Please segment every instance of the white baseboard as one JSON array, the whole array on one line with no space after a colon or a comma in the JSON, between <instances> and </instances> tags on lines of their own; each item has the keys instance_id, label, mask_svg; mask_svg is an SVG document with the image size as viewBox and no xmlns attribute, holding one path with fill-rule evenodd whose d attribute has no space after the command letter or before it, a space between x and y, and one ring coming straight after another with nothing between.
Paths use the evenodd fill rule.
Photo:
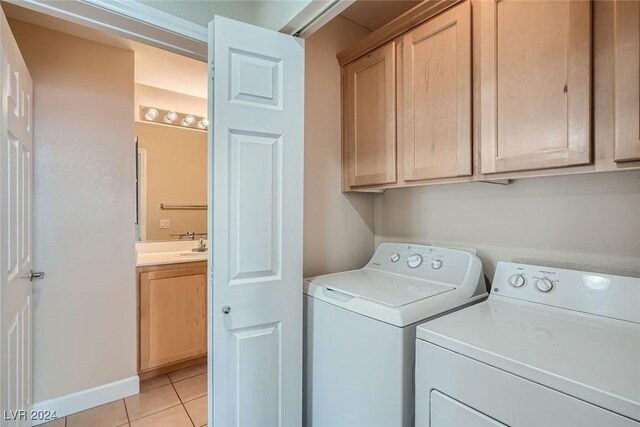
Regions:
<instances>
[{"instance_id":1,"label":"white baseboard","mask_svg":"<svg viewBox=\"0 0 640 427\"><path fill-rule=\"evenodd\" d=\"M101 405L139 393L139 376L133 376L128 378L96 387L49 400L35 403L32 409L38 411L55 411L57 417L59 418ZM46 422L33 420L33 426Z\"/></svg>"}]
</instances>

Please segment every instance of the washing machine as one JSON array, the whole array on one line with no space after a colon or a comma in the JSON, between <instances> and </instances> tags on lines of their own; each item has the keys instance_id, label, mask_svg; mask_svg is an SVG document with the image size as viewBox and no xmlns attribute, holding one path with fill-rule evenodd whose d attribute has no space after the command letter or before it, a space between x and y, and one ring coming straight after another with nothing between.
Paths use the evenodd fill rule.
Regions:
<instances>
[{"instance_id":1,"label":"washing machine","mask_svg":"<svg viewBox=\"0 0 640 427\"><path fill-rule=\"evenodd\" d=\"M416 381L416 427L464 426L469 427L489 426L640 427L640 278L635 278L513 263L498 263L490 297L486 301L418 326Z\"/></svg>"},{"instance_id":2,"label":"washing machine","mask_svg":"<svg viewBox=\"0 0 640 427\"><path fill-rule=\"evenodd\" d=\"M414 425L414 373L416 325L425 320L457 310L485 299L487 295L481 261L474 255L466 251L425 245L390 243L379 244L370 262L362 269L314 277L304 281L305 336L304 341L305 377L304 417L306 425L316 427L397 427Z\"/></svg>"}]
</instances>

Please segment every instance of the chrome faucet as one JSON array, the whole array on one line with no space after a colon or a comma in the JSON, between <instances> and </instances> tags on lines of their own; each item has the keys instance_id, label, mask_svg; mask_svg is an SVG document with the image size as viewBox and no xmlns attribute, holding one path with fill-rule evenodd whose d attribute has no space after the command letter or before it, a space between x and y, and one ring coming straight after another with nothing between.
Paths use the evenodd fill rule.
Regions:
<instances>
[{"instance_id":1,"label":"chrome faucet","mask_svg":"<svg viewBox=\"0 0 640 427\"><path fill-rule=\"evenodd\" d=\"M192 252L205 252L207 251L207 247L205 242L203 238L200 238L197 247L192 249Z\"/></svg>"}]
</instances>

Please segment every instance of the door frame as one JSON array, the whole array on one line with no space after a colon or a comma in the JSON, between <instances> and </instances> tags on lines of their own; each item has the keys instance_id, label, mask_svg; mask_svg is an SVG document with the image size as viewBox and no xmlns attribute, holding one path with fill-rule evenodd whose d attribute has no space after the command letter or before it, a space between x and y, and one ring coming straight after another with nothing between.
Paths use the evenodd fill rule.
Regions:
<instances>
[{"instance_id":1,"label":"door frame","mask_svg":"<svg viewBox=\"0 0 640 427\"><path fill-rule=\"evenodd\" d=\"M138 148L136 162L137 160L138 182L137 188L138 204L138 232L140 237L140 241L147 241L147 148Z\"/></svg>"}]
</instances>

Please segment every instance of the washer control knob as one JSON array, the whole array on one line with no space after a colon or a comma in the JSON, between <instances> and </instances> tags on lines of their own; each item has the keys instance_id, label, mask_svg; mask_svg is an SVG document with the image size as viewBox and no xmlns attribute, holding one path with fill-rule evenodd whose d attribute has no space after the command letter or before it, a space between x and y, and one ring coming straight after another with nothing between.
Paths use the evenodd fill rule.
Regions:
<instances>
[{"instance_id":1,"label":"washer control knob","mask_svg":"<svg viewBox=\"0 0 640 427\"><path fill-rule=\"evenodd\" d=\"M421 255L419 254L411 254L407 259L407 263L408 267L412 268L416 268L420 266L422 263L423 259Z\"/></svg>"},{"instance_id":2,"label":"washer control knob","mask_svg":"<svg viewBox=\"0 0 640 427\"><path fill-rule=\"evenodd\" d=\"M437 259L435 260L433 260L431 265L433 269L437 270L441 268L443 264L441 260Z\"/></svg>"},{"instance_id":3,"label":"washer control knob","mask_svg":"<svg viewBox=\"0 0 640 427\"><path fill-rule=\"evenodd\" d=\"M399 261L400 259L400 255L397 253L392 253L390 257L391 262L395 263Z\"/></svg>"},{"instance_id":4,"label":"washer control knob","mask_svg":"<svg viewBox=\"0 0 640 427\"><path fill-rule=\"evenodd\" d=\"M508 280L509 284L515 288L519 288L525 285L526 283L526 279L524 275L522 274L515 274L511 276L510 276Z\"/></svg>"},{"instance_id":5,"label":"washer control knob","mask_svg":"<svg viewBox=\"0 0 640 427\"><path fill-rule=\"evenodd\" d=\"M538 291L542 292L547 293L553 290L554 286L553 282L551 280L544 278L540 279L536 279L535 286Z\"/></svg>"}]
</instances>

